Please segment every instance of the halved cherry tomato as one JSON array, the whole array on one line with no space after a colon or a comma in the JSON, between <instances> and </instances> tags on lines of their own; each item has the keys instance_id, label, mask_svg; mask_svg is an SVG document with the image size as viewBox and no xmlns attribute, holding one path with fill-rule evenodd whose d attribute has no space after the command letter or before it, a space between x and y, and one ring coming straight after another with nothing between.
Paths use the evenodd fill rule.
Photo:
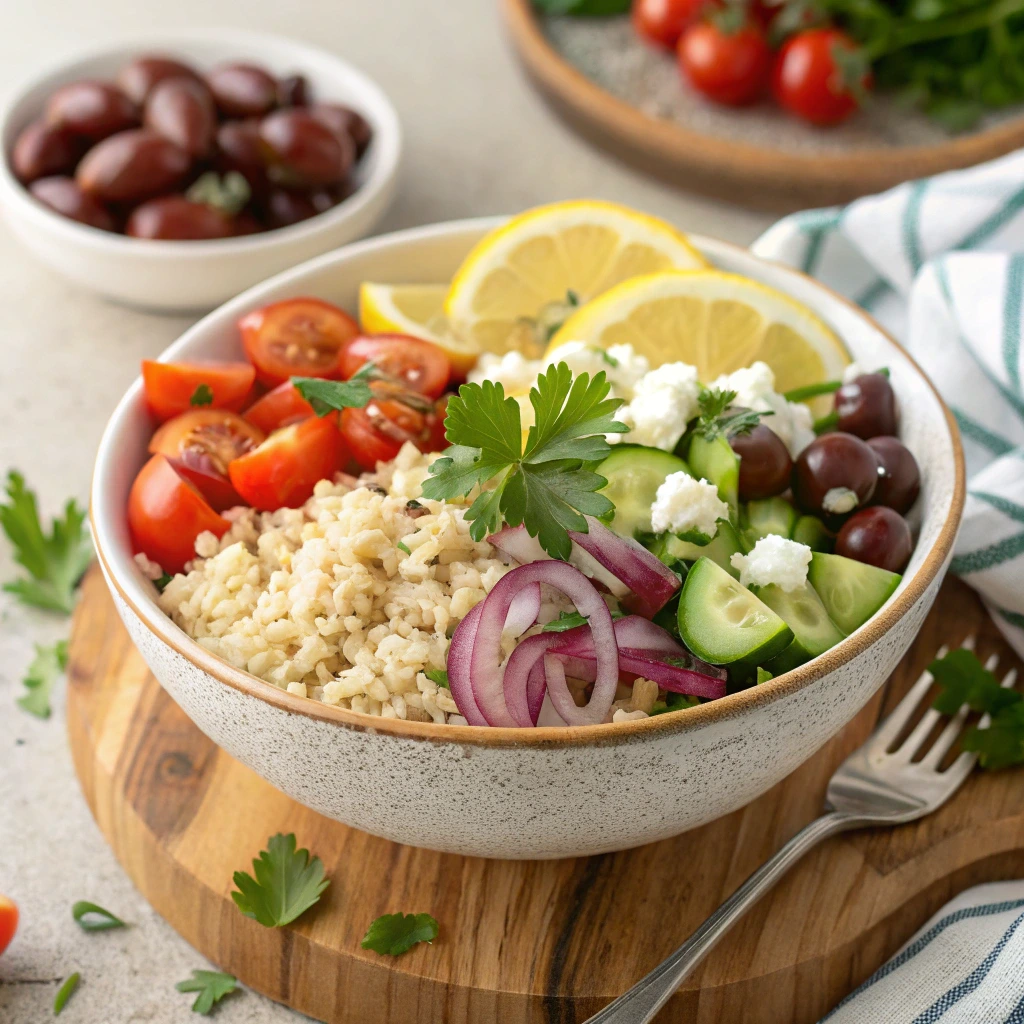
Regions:
<instances>
[{"instance_id":1,"label":"halved cherry tomato","mask_svg":"<svg viewBox=\"0 0 1024 1024\"><path fill-rule=\"evenodd\" d=\"M199 406L237 411L241 408L252 387L255 377L255 369L251 364L239 362L171 363L142 360L142 373L147 404L154 415L160 422ZM212 401L192 403L202 385L206 386L212 395Z\"/></svg>"},{"instance_id":2,"label":"halved cherry tomato","mask_svg":"<svg viewBox=\"0 0 1024 1024\"><path fill-rule=\"evenodd\" d=\"M0 895L0 953L1 955L10 943L16 931L19 918L18 906L6 896Z\"/></svg>"},{"instance_id":3,"label":"halved cherry tomato","mask_svg":"<svg viewBox=\"0 0 1024 1024\"><path fill-rule=\"evenodd\" d=\"M340 374L343 379L350 379L365 363L372 362L381 375L420 394L435 398L443 392L451 375L451 363L444 351L432 343L412 336L396 334L382 334L357 337L345 347L340 356Z\"/></svg>"},{"instance_id":4,"label":"halved cherry tomato","mask_svg":"<svg viewBox=\"0 0 1024 1024\"><path fill-rule=\"evenodd\" d=\"M712 22L702 22L687 29L678 42L678 58L681 71L696 89L716 102L729 105L742 105L757 99L767 83L771 69L772 51L761 29L752 22L733 32L727 32Z\"/></svg>"},{"instance_id":5,"label":"halved cherry tomato","mask_svg":"<svg viewBox=\"0 0 1024 1024\"><path fill-rule=\"evenodd\" d=\"M633 0L631 9L632 23L636 32L643 38L652 43L668 48L673 48L684 30L699 19L704 10L713 4L714 0Z\"/></svg>"},{"instance_id":6,"label":"halved cherry tomato","mask_svg":"<svg viewBox=\"0 0 1024 1024\"><path fill-rule=\"evenodd\" d=\"M843 32L832 28L817 28L801 32L788 39L778 54L773 71L773 92L780 105L805 120L820 126L837 124L849 117L859 106L857 91L869 89L872 81L870 70L866 67L859 83L844 80L843 66L837 56L837 49L848 51L853 58L858 52L857 44Z\"/></svg>"},{"instance_id":7,"label":"halved cherry tomato","mask_svg":"<svg viewBox=\"0 0 1024 1024\"><path fill-rule=\"evenodd\" d=\"M282 507L299 507L312 495L315 484L322 479L329 478L341 467L344 451L336 415L332 413L322 418L313 418L283 428L270 435L260 446L230 463L229 473L232 484L247 503L260 510L272 511Z\"/></svg>"},{"instance_id":8,"label":"halved cherry tomato","mask_svg":"<svg viewBox=\"0 0 1024 1024\"><path fill-rule=\"evenodd\" d=\"M128 522L135 547L161 566L168 573L181 572L186 563L195 557L194 544L199 534L209 530L219 538L228 530L230 523L216 512L193 485L179 474L164 455L155 453L140 471L131 488L128 504Z\"/></svg>"},{"instance_id":9,"label":"halved cherry tomato","mask_svg":"<svg viewBox=\"0 0 1024 1024\"><path fill-rule=\"evenodd\" d=\"M238 322L246 354L255 366L258 380L269 387L274 387L293 376L337 378L338 374L338 357L343 347L359 333L359 326L353 318L336 306L315 298L297 298L274 303L246 314Z\"/></svg>"},{"instance_id":10,"label":"halved cherry tomato","mask_svg":"<svg viewBox=\"0 0 1024 1024\"><path fill-rule=\"evenodd\" d=\"M286 381L255 402L244 414L245 420L267 434L282 427L294 424L315 415L313 408L290 381Z\"/></svg>"},{"instance_id":11,"label":"halved cherry tomato","mask_svg":"<svg viewBox=\"0 0 1024 1024\"><path fill-rule=\"evenodd\" d=\"M149 451L167 456L173 463L178 472L196 486L217 512L241 503L227 475L230 462L252 450L265 440L265 432L231 411L202 408L192 410L164 423L156 432L150 442Z\"/></svg>"},{"instance_id":12,"label":"halved cherry tomato","mask_svg":"<svg viewBox=\"0 0 1024 1024\"><path fill-rule=\"evenodd\" d=\"M423 451L435 451L446 447L443 432L443 421L447 399L433 405L422 396L388 383L376 382L370 384L376 397L364 408L346 408L341 411L341 433L352 456L363 469L374 470L378 462L393 459L405 443L410 441Z\"/></svg>"}]
</instances>

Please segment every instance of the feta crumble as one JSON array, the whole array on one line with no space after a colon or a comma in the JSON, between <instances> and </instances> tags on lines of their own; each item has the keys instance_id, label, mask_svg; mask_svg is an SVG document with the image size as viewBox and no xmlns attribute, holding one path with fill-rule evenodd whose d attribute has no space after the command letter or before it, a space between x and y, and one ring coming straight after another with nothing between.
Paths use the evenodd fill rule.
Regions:
<instances>
[{"instance_id":1,"label":"feta crumble","mask_svg":"<svg viewBox=\"0 0 1024 1024\"><path fill-rule=\"evenodd\" d=\"M698 414L699 383L696 368L686 363L676 362L665 364L647 373L636 382L633 399L617 411L617 417L630 428L628 435L618 435L621 440L669 451L675 448L686 429L688 422Z\"/></svg>"},{"instance_id":2,"label":"feta crumble","mask_svg":"<svg viewBox=\"0 0 1024 1024\"><path fill-rule=\"evenodd\" d=\"M659 487L651 511L653 530L657 533L668 532L679 534L695 531L712 539L717 532L717 520L728 518L729 510L728 504L719 498L717 488L705 479L697 480L682 470L668 475Z\"/></svg>"},{"instance_id":3,"label":"feta crumble","mask_svg":"<svg viewBox=\"0 0 1024 1024\"><path fill-rule=\"evenodd\" d=\"M607 350L588 345L581 341L568 341L554 349L543 362L544 368L563 361L568 365L574 377L582 373L588 373L592 377L603 370L612 387L612 395L628 401L632 398L636 384L651 368L645 356L637 354L630 344L613 345Z\"/></svg>"},{"instance_id":4,"label":"feta crumble","mask_svg":"<svg viewBox=\"0 0 1024 1024\"><path fill-rule=\"evenodd\" d=\"M851 489L842 486L830 488L825 494L822 501L822 508L829 513L841 515L851 512L860 503L857 494Z\"/></svg>"},{"instance_id":5,"label":"feta crumble","mask_svg":"<svg viewBox=\"0 0 1024 1024\"><path fill-rule=\"evenodd\" d=\"M865 367L858 362L854 361L849 364L844 370L841 379L842 384L848 384L855 380L859 377L869 372Z\"/></svg>"},{"instance_id":6,"label":"feta crumble","mask_svg":"<svg viewBox=\"0 0 1024 1024\"><path fill-rule=\"evenodd\" d=\"M485 352L480 356L476 365L469 373L467 378L470 382L479 384L486 380L502 384L506 395L524 392L529 390L543 365L541 361L528 359L519 352L512 350L500 356Z\"/></svg>"},{"instance_id":7,"label":"feta crumble","mask_svg":"<svg viewBox=\"0 0 1024 1024\"><path fill-rule=\"evenodd\" d=\"M740 581L743 586L765 586L775 583L782 591L791 592L806 584L812 553L810 546L771 534L759 539L749 554L734 553L731 558L731 565L740 571Z\"/></svg>"}]
</instances>

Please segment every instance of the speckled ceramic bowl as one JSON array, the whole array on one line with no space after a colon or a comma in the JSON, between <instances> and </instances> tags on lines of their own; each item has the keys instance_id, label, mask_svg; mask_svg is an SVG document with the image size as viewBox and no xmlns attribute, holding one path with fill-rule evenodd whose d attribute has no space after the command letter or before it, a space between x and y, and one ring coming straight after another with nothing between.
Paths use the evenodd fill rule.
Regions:
<instances>
[{"instance_id":1,"label":"speckled ceramic bowl","mask_svg":"<svg viewBox=\"0 0 1024 1024\"><path fill-rule=\"evenodd\" d=\"M839 730L875 692L907 649L936 595L952 550L964 499L964 470L957 427L939 396L908 355L862 312L811 279L727 244L698 238L693 240L716 264L780 288L807 304L834 327L861 363L889 366L903 412L903 437L921 463L924 481L919 542L898 591L875 617L824 656L770 682L697 708L638 721L583 728L510 729L444 726L369 717L288 694L219 660L195 643L158 609L153 588L134 566L125 517L128 488L144 457L151 427L139 381L114 412L100 446L90 508L99 559L127 629L159 681L206 735L287 794L323 814L397 842L486 857L545 858L593 854L651 842L703 824L750 801L791 772ZM426 282L447 279L474 242L498 221L480 220L423 228L359 243L304 264L250 290L194 325L162 358L238 358L241 352L234 323L241 313L267 302L311 294L354 309L360 281Z\"/></svg>"}]
</instances>

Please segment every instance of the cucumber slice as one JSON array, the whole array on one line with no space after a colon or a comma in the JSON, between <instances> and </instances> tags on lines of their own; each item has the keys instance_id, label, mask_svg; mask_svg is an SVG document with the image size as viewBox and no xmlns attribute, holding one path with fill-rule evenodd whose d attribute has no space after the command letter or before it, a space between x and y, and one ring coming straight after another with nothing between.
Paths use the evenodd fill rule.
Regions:
<instances>
[{"instance_id":1,"label":"cucumber slice","mask_svg":"<svg viewBox=\"0 0 1024 1024\"><path fill-rule=\"evenodd\" d=\"M834 537L829 532L821 520L811 515L803 515L798 518L792 532L792 539L808 546L814 551L831 552L834 547Z\"/></svg>"},{"instance_id":2,"label":"cucumber slice","mask_svg":"<svg viewBox=\"0 0 1024 1024\"><path fill-rule=\"evenodd\" d=\"M760 599L777 614L790 628L794 635L794 641L781 656L799 657L801 663L823 653L841 641L845 635L830 619L820 597L808 582L801 587L788 593L774 584L758 589L757 593ZM769 670L778 675L778 669L768 665Z\"/></svg>"},{"instance_id":3,"label":"cucumber slice","mask_svg":"<svg viewBox=\"0 0 1024 1024\"><path fill-rule=\"evenodd\" d=\"M739 458L733 450L724 436L718 436L712 442L699 435L693 435L687 457L694 476L705 479L717 487L720 498L728 504L735 514L738 509Z\"/></svg>"},{"instance_id":4,"label":"cucumber slice","mask_svg":"<svg viewBox=\"0 0 1024 1024\"><path fill-rule=\"evenodd\" d=\"M744 551L737 530L727 520L718 520L716 536L707 545L698 545L667 534L664 543L664 551L669 561L681 561L694 562L703 557L709 558L738 580L740 573L731 565L731 555Z\"/></svg>"},{"instance_id":5,"label":"cucumber slice","mask_svg":"<svg viewBox=\"0 0 1024 1024\"><path fill-rule=\"evenodd\" d=\"M721 665L742 661L750 665L763 664L784 650L793 639L793 633L780 617L710 558L701 557L688 572L679 603L678 620L681 637L688 648L700 658L712 664Z\"/></svg>"},{"instance_id":6,"label":"cucumber slice","mask_svg":"<svg viewBox=\"0 0 1024 1024\"><path fill-rule=\"evenodd\" d=\"M748 501L744 506L741 513L746 540L751 547L760 539L771 533L789 539L799 517L796 510L786 499L779 497Z\"/></svg>"},{"instance_id":7,"label":"cucumber slice","mask_svg":"<svg viewBox=\"0 0 1024 1024\"><path fill-rule=\"evenodd\" d=\"M597 473L609 481L601 491L616 507L606 522L617 534L633 538L639 533L652 532L651 509L659 486L671 473L682 472L692 475L685 461L664 450L639 445L621 444L595 468Z\"/></svg>"},{"instance_id":8,"label":"cucumber slice","mask_svg":"<svg viewBox=\"0 0 1024 1024\"><path fill-rule=\"evenodd\" d=\"M809 569L808 580L819 596L830 618L844 632L851 633L875 614L895 591L902 577L898 574L835 554L814 552Z\"/></svg>"}]
</instances>

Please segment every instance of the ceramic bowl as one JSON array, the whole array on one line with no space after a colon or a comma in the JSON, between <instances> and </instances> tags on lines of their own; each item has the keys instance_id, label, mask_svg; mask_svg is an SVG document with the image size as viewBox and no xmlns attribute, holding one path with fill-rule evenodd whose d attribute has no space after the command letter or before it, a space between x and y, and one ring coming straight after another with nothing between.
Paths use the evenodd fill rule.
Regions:
<instances>
[{"instance_id":1,"label":"ceramic bowl","mask_svg":"<svg viewBox=\"0 0 1024 1024\"><path fill-rule=\"evenodd\" d=\"M205 311L275 273L367 234L385 212L393 196L401 149L401 134L397 114L388 98L370 78L342 59L317 48L281 37L233 30L206 29L189 33L158 34L103 45L37 75L12 93L0 114L0 208L12 230L39 259L73 282L123 303L163 312ZM7 160L19 132L40 113L49 95L60 85L82 78L113 79L121 67L143 52L175 56L202 70L230 61L252 61L279 75L304 73L317 100L344 102L360 112L373 127L373 142L355 171L356 192L329 211L289 227L255 235L219 240L189 241L140 240L92 228L59 215L35 200L13 174Z\"/></svg>"},{"instance_id":2,"label":"ceramic bowl","mask_svg":"<svg viewBox=\"0 0 1024 1024\"><path fill-rule=\"evenodd\" d=\"M370 717L289 694L226 664L197 645L157 607L154 589L134 565L124 511L130 484L144 458L151 428L138 381L116 408L101 443L93 482L91 514L99 559L124 622L151 670L174 699L211 739L290 796L324 815L402 843L485 857L546 858L595 854L659 840L710 821L754 799L789 773L831 738L874 694L910 645L935 597L950 557L964 501L964 469L957 427L938 394L909 356L863 312L809 278L725 243L697 237L694 241L716 265L774 285L804 302L834 327L857 360L868 366L888 366L903 411L902 435L920 462L924 480L918 544L897 593L868 623L823 656L767 683L688 710L620 724L526 730L438 725ZM360 281L427 282L447 279L475 241L501 221L488 219L433 226L360 242L302 265L239 296L192 327L161 357L168 360L240 357L236 318L265 302L312 294L354 310Z\"/></svg>"}]
</instances>

